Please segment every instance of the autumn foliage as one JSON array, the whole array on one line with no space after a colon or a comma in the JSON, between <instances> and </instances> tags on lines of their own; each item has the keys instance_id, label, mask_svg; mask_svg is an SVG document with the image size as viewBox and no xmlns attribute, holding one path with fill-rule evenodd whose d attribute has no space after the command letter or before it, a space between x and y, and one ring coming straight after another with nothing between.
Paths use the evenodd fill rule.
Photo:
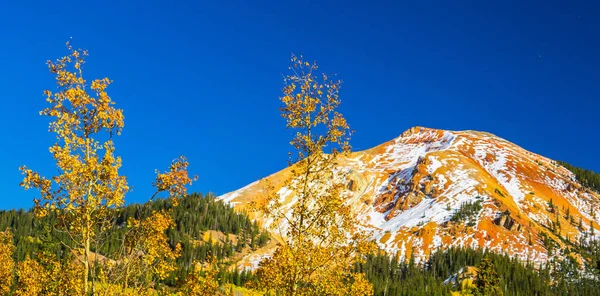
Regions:
<instances>
[{"instance_id":1,"label":"autumn foliage","mask_svg":"<svg viewBox=\"0 0 600 296\"><path fill-rule=\"evenodd\" d=\"M48 66L56 81L57 91L44 91L49 106L39 113L52 118L48 131L56 133L56 142L49 149L56 163L58 174L47 178L24 166L20 168L24 178L20 185L26 189L37 189L41 196L35 200L35 214L41 219L50 215L56 217L56 225L52 225L52 230L66 235L67 239L60 243L71 251L63 260L45 255L19 262L15 273L11 256L13 249L10 232L2 232L0 238L0 259L2 264L0 286L0 293L5 294L14 289L16 295L38 295L127 294L137 295L155 293L159 287L155 284L164 279L175 270L174 260L180 255L180 246L171 247L165 234L174 224L169 211L155 212L143 219L129 219L121 247L117 253L101 255L91 251L102 245L109 227L115 227L114 218L115 210L123 206L125 202L125 195L130 189L125 176L119 174L123 161L115 153L114 137L120 135L124 126L123 111L117 108L106 90L112 81L106 78L89 81L84 78L83 72L87 51L75 49L67 42L68 55L53 62L48 60ZM186 187L195 180L187 174L188 161L183 157L173 160L167 172L158 172L153 184L157 190L150 200L164 191L177 205L177 199L186 194Z\"/></svg>"},{"instance_id":2,"label":"autumn foliage","mask_svg":"<svg viewBox=\"0 0 600 296\"><path fill-rule=\"evenodd\" d=\"M13 282L14 274L14 262L12 258L13 254L15 248L12 241L13 239L12 234L9 229L5 231L0 233L0 295L4 295L9 293Z\"/></svg>"},{"instance_id":3,"label":"autumn foliage","mask_svg":"<svg viewBox=\"0 0 600 296\"><path fill-rule=\"evenodd\" d=\"M129 189L126 178L120 175L121 158L115 155L113 135L120 135L124 124L124 118L121 110L114 108L114 103L105 91L111 82L108 78L99 79L88 82L83 75L83 68L87 51L76 50L67 42L69 54L54 62L48 61L48 66L56 81L57 92L45 90L46 100L50 105L39 114L53 118L48 130L56 134L56 142L49 150L55 160L59 174L50 178L46 178L24 166L20 169L25 177L20 185L27 189L34 188L39 190L41 197L35 200L36 212L40 218L52 212L59 216L59 229L68 233L72 240L70 246L84 266L83 279L83 290L87 292L89 275L91 268L91 248L98 233L102 231L110 209L124 205L124 197ZM107 133L107 140L101 141L102 135ZM36 266L30 263L31 268Z\"/></svg>"},{"instance_id":4,"label":"autumn foliage","mask_svg":"<svg viewBox=\"0 0 600 296\"><path fill-rule=\"evenodd\" d=\"M13 260L15 248L11 231L0 232L0 295L230 295L232 290L219 281L219 263L215 260L190 262L193 268L180 278L175 277L177 269L176 261L182 254L182 244L170 242L166 234L175 224L172 217L172 208L151 211L151 201L158 196L170 199L176 208L179 199L187 194L187 187L196 179L188 174L188 161L184 156L174 159L166 172L157 171L153 186L157 189L142 209L149 215L131 217L122 224L116 223L116 214L125 204L125 197L130 188L126 177L120 174L122 159L117 155L114 140L124 129L124 115L106 91L112 80L105 78L88 81L84 76L87 51L76 49L67 43L68 55L47 64L57 86L55 91L44 91L48 107L39 113L50 118L49 131L56 135L56 142L48 149L56 164L56 175L46 177L25 166L20 167L23 179L20 185L25 189L36 189L40 195L34 201L36 219L49 223L47 232L67 252L55 253L42 251L17 262ZM274 222L270 230L276 230L280 243L273 256L262 261L256 275L256 289L268 294L289 295L372 295L374 290L363 274L353 272L353 267L372 246L366 239L352 209L345 202L346 173L335 169L338 156L350 152L350 131L345 119L338 111L341 82L318 72L317 63L308 63L293 55L290 75L285 78L281 112L289 128L297 131L291 143L297 153L291 162L292 178L284 184L298 196L290 212L281 205L278 193L271 193L263 202L252 206ZM107 240L115 239L114 233L119 233L117 251L99 253ZM166 280L171 280L171 287L163 285Z\"/></svg>"},{"instance_id":5,"label":"autumn foliage","mask_svg":"<svg viewBox=\"0 0 600 296\"><path fill-rule=\"evenodd\" d=\"M197 261L193 263L193 270L184 280L180 291L180 295L201 296L215 296L228 295L229 293L221 291L219 288L219 284L217 280L217 273L218 273L216 260L210 259L205 265Z\"/></svg>"},{"instance_id":6,"label":"autumn foliage","mask_svg":"<svg viewBox=\"0 0 600 296\"><path fill-rule=\"evenodd\" d=\"M289 76L285 76L281 111L288 128L297 131L290 144L297 152L291 163L292 177L283 185L295 194L297 199L289 211L281 202L281 195L270 187L271 194L261 202L253 202L253 207L274 222L270 226L282 241L273 256L262 261L258 270L259 288L269 293L280 295L373 295L372 287L362 274L351 273L353 265L371 246L361 232L355 214L345 201L346 173L335 170L338 156L350 152L349 138L350 132L347 122L338 111L341 82L319 73L317 64L305 62L301 57L292 56Z\"/></svg>"}]
</instances>

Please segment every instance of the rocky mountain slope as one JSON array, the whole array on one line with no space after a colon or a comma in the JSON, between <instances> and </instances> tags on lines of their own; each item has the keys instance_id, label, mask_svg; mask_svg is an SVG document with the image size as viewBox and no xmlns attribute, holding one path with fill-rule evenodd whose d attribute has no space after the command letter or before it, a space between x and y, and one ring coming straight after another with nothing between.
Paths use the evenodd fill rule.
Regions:
<instances>
[{"instance_id":1,"label":"rocky mountain slope","mask_svg":"<svg viewBox=\"0 0 600 296\"><path fill-rule=\"evenodd\" d=\"M415 127L395 139L365 151L355 152L339 160L340 168L349 172L348 187L348 201L366 224L380 247L403 258L425 259L433 250L455 246L480 247L543 264L551 256L563 256L564 250L599 233L598 229L592 230L600 221L594 212L600 205L600 195L582 186L571 172L552 160L528 151L516 145L489 133L470 131L457 132ZM219 197L241 210L247 209L249 201L265 197L264 187L259 181ZM288 168L267 177L286 203L294 202L294 193L282 187L283 181L291 176ZM259 258L269 254L255 254L247 259L246 265L256 263ZM253 216L264 224L271 223L258 216Z\"/></svg>"}]
</instances>

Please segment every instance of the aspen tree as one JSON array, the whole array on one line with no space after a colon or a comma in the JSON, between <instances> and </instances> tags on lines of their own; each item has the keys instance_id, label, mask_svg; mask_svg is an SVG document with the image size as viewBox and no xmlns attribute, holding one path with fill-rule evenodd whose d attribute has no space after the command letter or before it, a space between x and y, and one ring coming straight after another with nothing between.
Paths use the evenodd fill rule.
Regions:
<instances>
[{"instance_id":1,"label":"aspen tree","mask_svg":"<svg viewBox=\"0 0 600 296\"><path fill-rule=\"evenodd\" d=\"M290 73L284 79L281 114L286 121L287 128L295 131L294 137L290 143L296 152L290 163L292 176L284 185L293 195L295 202L289 206L281 204L282 196L270 187L270 193L264 200L252 203L252 207L262 213L265 218L274 221L268 226L278 234L281 242L272 257L261 261L257 272L259 288L268 292L284 295L373 295L372 286L363 276L352 272L354 262L369 249L370 244L361 232L354 212L345 201L349 197L346 190L347 174L337 166L339 157L350 152L349 138L351 133L345 118L337 110L340 104L339 93L341 82L318 72L318 64L305 62L303 58L292 55Z\"/></svg>"},{"instance_id":2,"label":"aspen tree","mask_svg":"<svg viewBox=\"0 0 600 296\"><path fill-rule=\"evenodd\" d=\"M57 86L55 91L45 90L46 101L50 105L39 113L53 118L48 130L56 134L56 143L49 149L56 163L58 175L47 178L24 166L20 168L24 178L20 185L26 189L36 188L42 195L34 200L36 215L40 218L52 213L57 215L57 223L53 229L67 234L68 241L61 241L64 247L68 247L84 267L80 275L83 294L96 293L95 281L99 276L92 273L99 269L98 254L91 252L101 245L100 240L113 224L115 210L125 204L125 194L130 190L126 177L119 173L123 161L115 153L113 138L121 134L124 126L124 118L122 109L118 109L106 90L112 81L106 78L89 81L84 78L84 67L88 54L86 50L74 49L67 41L67 47L69 54L53 62L47 61L50 72L54 75ZM136 245L130 251L112 255L114 260L104 260L103 264L126 261L136 251L137 263L142 260L146 269L143 274L162 279L174 268L171 263L178 255L178 249L172 250L166 241L165 231L174 224L169 213L154 213L145 220L130 220L128 228L137 235L136 240L125 240L131 245ZM186 194L186 186L192 182L187 171L188 161L182 157L174 160L166 173L158 173L154 185L157 190L151 199L159 193L166 192L175 199ZM24 266L31 271L38 267L28 260ZM110 279L105 277L106 281L123 280L118 275Z\"/></svg>"},{"instance_id":3,"label":"aspen tree","mask_svg":"<svg viewBox=\"0 0 600 296\"><path fill-rule=\"evenodd\" d=\"M125 177L120 175L121 158L114 155L113 136L120 135L124 125L123 111L115 108L113 102L106 91L112 80L106 78L88 81L82 76L87 51L75 49L67 42L68 55L61 58L54 62L47 62L50 71L55 77L57 88L55 92L45 90L46 100L50 105L39 113L54 118L49 127L49 131L56 133L56 143L49 149L56 162L58 174L48 179L25 167L20 167L25 179L20 183L25 189L36 188L41 192L41 198L34 200L36 213L40 218L52 211L58 212L59 229L67 233L71 239L73 251L78 253L78 258L84 266L83 280L84 292L88 293L88 283L92 260L91 247L98 232L103 230L99 226L109 213L109 209L123 205L125 193L130 190Z\"/></svg>"}]
</instances>

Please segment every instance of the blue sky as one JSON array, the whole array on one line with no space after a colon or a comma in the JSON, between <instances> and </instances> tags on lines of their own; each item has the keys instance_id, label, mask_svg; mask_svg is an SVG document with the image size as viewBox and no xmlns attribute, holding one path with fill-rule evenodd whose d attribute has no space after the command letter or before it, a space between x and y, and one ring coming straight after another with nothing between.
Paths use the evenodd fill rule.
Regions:
<instances>
[{"instance_id":1,"label":"blue sky","mask_svg":"<svg viewBox=\"0 0 600 296\"><path fill-rule=\"evenodd\" d=\"M221 1L76 1L2 1L0 8L0 53L2 57L0 125L3 129L0 151L0 208L29 208L37 192L21 190L18 166L25 164L50 176L55 170L48 148L55 137L47 132L48 119L37 114L46 105L41 91L55 87L44 61L66 54L64 44L71 36L75 46L88 49L91 55L86 66L88 78L109 76L115 82L107 91L125 113L126 125L123 135L116 140L117 153L123 157L124 173L135 190L126 197L131 203L148 200L155 169L164 169L177 155L186 155L191 163L190 170L200 178L191 191L226 193L285 167L291 134L278 112L282 77L292 52L318 61L323 70L343 78L341 109L356 132L352 144L359 151L394 138L413 125L455 130L473 129L491 132L545 156L600 171L599 143L600 47L600 8L591 1L534 2L518 1L470 1L350 2L304 1L291 2Z\"/></svg>"}]
</instances>

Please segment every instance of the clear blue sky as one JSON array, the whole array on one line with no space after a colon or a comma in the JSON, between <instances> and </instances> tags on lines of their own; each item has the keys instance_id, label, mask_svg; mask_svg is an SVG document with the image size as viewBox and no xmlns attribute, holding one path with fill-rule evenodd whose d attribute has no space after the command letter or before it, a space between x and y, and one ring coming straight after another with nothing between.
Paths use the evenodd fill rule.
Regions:
<instances>
[{"instance_id":1,"label":"clear blue sky","mask_svg":"<svg viewBox=\"0 0 600 296\"><path fill-rule=\"evenodd\" d=\"M292 52L317 60L325 71L338 74L344 81L341 109L356 132L353 142L355 149L365 149L396 137L409 127L417 125L452 130L474 129L491 132L545 156L600 171L598 116L600 88L600 8L594 4L574 1L494 1L408 1L411 3L367 1L360 3L313 1L241 2L226 1L75 1L2 1L0 8L0 55L2 59L0 77L2 144L0 148L0 208L29 208L37 192L21 190L19 166L25 164L48 175L56 170L47 148L55 139L47 131L48 119L37 114L45 105L42 90L55 87L44 62L65 54L64 44L72 35L75 46L89 49L88 78L108 76L115 81L108 92L125 113L126 125L123 135L116 140L117 151L124 159L123 171L135 189L126 197L130 201L145 201L149 196L155 169L164 169L176 155L186 155L191 163L191 171L201 177L192 190L220 194L231 191L285 167L290 137L278 112L281 79Z\"/></svg>"}]
</instances>

